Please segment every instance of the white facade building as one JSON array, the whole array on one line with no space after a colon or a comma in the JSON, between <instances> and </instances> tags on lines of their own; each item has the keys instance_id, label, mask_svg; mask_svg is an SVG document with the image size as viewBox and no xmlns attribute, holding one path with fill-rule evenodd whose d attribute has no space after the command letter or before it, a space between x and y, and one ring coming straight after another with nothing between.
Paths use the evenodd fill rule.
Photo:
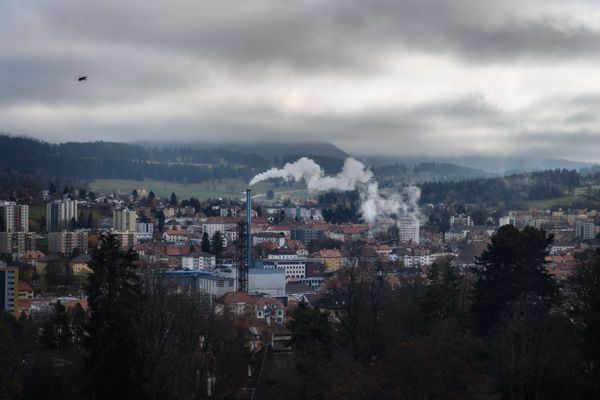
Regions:
<instances>
[{"instance_id":1,"label":"white facade building","mask_svg":"<svg viewBox=\"0 0 600 400\"><path fill-rule=\"evenodd\" d=\"M286 296L286 273L285 269L279 268L266 269L262 268L252 268L248 270L248 289L250 293L265 293L272 296Z\"/></svg>"},{"instance_id":2,"label":"white facade building","mask_svg":"<svg viewBox=\"0 0 600 400\"><path fill-rule=\"evenodd\" d=\"M136 232L137 230L139 240L142 241L150 240L153 238L154 226L152 223L137 223L136 226Z\"/></svg>"},{"instance_id":3,"label":"white facade building","mask_svg":"<svg viewBox=\"0 0 600 400\"><path fill-rule=\"evenodd\" d=\"M410 217L406 217L398 220L399 236L399 241L402 243L406 243L412 240L412 241L419 244L419 234L420 224L417 218Z\"/></svg>"},{"instance_id":4,"label":"white facade building","mask_svg":"<svg viewBox=\"0 0 600 400\"><path fill-rule=\"evenodd\" d=\"M577 221L576 224L576 232L577 236L584 240L590 240L596 238L596 227L593 222Z\"/></svg>"},{"instance_id":5,"label":"white facade building","mask_svg":"<svg viewBox=\"0 0 600 400\"><path fill-rule=\"evenodd\" d=\"M73 200L57 200L47 204L47 215L46 228L48 232L52 232L59 231L71 228L71 222L74 218L76 220L78 216L78 209L77 202Z\"/></svg>"},{"instance_id":6,"label":"white facade building","mask_svg":"<svg viewBox=\"0 0 600 400\"><path fill-rule=\"evenodd\" d=\"M511 225L515 226L516 224L516 218L511 216L506 216L508 217L503 217L499 218L499 227L501 227L507 225Z\"/></svg>"},{"instance_id":7,"label":"white facade building","mask_svg":"<svg viewBox=\"0 0 600 400\"><path fill-rule=\"evenodd\" d=\"M182 264L182 269L191 270L213 270L216 265L216 259L215 255L207 253L192 253L181 258Z\"/></svg>"}]
</instances>

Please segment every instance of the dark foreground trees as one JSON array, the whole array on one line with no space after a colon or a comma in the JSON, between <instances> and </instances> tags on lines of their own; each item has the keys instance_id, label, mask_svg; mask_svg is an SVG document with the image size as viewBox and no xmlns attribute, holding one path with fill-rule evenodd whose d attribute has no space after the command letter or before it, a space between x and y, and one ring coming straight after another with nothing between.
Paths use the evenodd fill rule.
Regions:
<instances>
[{"instance_id":1,"label":"dark foreground trees","mask_svg":"<svg viewBox=\"0 0 600 400\"><path fill-rule=\"evenodd\" d=\"M21 374L22 376L22 364L20 356L17 350L16 341L13 333L10 328L10 323L13 317L9 314L4 315L4 311L0 310L0 399L16 399L22 387Z\"/></svg>"},{"instance_id":2,"label":"dark foreground trees","mask_svg":"<svg viewBox=\"0 0 600 400\"><path fill-rule=\"evenodd\" d=\"M553 235L529 226L520 231L511 225L507 225L500 228L491 243L478 260L478 267L474 271L477 276L477 280L473 291L472 308L472 314L474 326L480 334L489 334L503 314L509 309L511 304L527 299L543 304L547 307L554 305L558 299L558 285L546 269L546 257L553 239Z\"/></svg>"},{"instance_id":3,"label":"dark foreground trees","mask_svg":"<svg viewBox=\"0 0 600 400\"><path fill-rule=\"evenodd\" d=\"M92 253L91 266L94 272L91 276L88 287L88 299L91 316L86 330L88 336L84 344L87 352L85 371L87 378L86 397L90 399L113 399L126 398L135 400L144 398L141 372L143 371L145 352L139 339L142 335L141 320L143 309L142 284L133 267L137 255L130 250L125 252L120 248L120 244L114 235L103 238L99 248Z\"/></svg>"},{"instance_id":4,"label":"dark foreground trees","mask_svg":"<svg viewBox=\"0 0 600 400\"><path fill-rule=\"evenodd\" d=\"M600 396L600 249L586 251L579 255L577 262L577 270L570 283L573 296L570 306L570 315L573 321L578 345L585 361L585 374L588 385L586 394Z\"/></svg>"}]
</instances>

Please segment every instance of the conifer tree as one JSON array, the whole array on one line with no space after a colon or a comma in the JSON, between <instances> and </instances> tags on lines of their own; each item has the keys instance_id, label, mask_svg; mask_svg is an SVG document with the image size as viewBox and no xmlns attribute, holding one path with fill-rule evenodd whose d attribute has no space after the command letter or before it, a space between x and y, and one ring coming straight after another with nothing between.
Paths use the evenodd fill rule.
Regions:
<instances>
[{"instance_id":1,"label":"conifer tree","mask_svg":"<svg viewBox=\"0 0 600 400\"><path fill-rule=\"evenodd\" d=\"M144 366L144 348L141 339L143 335L140 328L143 309L143 297L141 280L135 273L133 267L137 258L135 253L130 249L126 252L122 250L115 236L111 235L103 238L100 247L92 252L91 266L94 272L90 277L87 289L91 316L86 328L87 336L84 345L88 353L84 370L87 376L86 393L88 399L140 399L144 398L141 377Z\"/></svg>"},{"instance_id":2,"label":"conifer tree","mask_svg":"<svg viewBox=\"0 0 600 400\"><path fill-rule=\"evenodd\" d=\"M211 249L211 246L209 236L207 232L204 232L202 236L201 247L202 252L205 253L210 253Z\"/></svg>"},{"instance_id":3,"label":"conifer tree","mask_svg":"<svg viewBox=\"0 0 600 400\"><path fill-rule=\"evenodd\" d=\"M221 233L217 230L212 237L211 243L211 247L212 253L219 257L220 256L222 255L224 247L223 243L223 239Z\"/></svg>"},{"instance_id":4,"label":"conifer tree","mask_svg":"<svg viewBox=\"0 0 600 400\"><path fill-rule=\"evenodd\" d=\"M512 225L507 225L500 228L477 262L478 266L474 271L478 277L474 287L472 310L475 326L483 333L487 333L492 329L503 313L507 311L512 303L528 298L550 306L558 299L558 287L551 275L546 270L546 257L553 239L553 235L529 226L520 231Z\"/></svg>"}]
</instances>

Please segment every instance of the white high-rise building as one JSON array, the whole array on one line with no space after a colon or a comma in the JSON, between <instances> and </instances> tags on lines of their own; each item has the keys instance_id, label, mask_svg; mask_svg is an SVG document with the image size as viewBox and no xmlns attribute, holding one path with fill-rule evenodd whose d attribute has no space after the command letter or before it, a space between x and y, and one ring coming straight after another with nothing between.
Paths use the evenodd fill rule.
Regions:
<instances>
[{"instance_id":1,"label":"white high-rise building","mask_svg":"<svg viewBox=\"0 0 600 400\"><path fill-rule=\"evenodd\" d=\"M14 202L0 201L0 232L28 232L29 209L29 205L20 205Z\"/></svg>"},{"instance_id":2,"label":"white high-rise building","mask_svg":"<svg viewBox=\"0 0 600 400\"><path fill-rule=\"evenodd\" d=\"M120 232L136 232L136 220L137 216L136 212L128 209L121 210L113 210L113 229Z\"/></svg>"},{"instance_id":3,"label":"white high-rise building","mask_svg":"<svg viewBox=\"0 0 600 400\"><path fill-rule=\"evenodd\" d=\"M77 202L73 200L57 200L47 204L47 218L46 227L48 232L53 232L60 231L72 228L71 225L71 221L75 220L76 222L78 215Z\"/></svg>"},{"instance_id":4,"label":"white high-rise building","mask_svg":"<svg viewBox=\"0 0 600 400\"><path fill-rule=\"evenodd\" d=\"M593 222L581 221L576 221L576 232L577 236L584 240L590 240L596 238L596 227Z\"/></svg>"},{"instance_id":5,"label":"white high-rise building","mask_svg":"<svg viewBox=\"0 0 600 400\"><path fill-rule=\"evenodd\" d=\"M499 220L499 227L501 227L507 225L511 225L515 226L516 224L516 218L512 216L507 216L505 217L500 217Z\"/></svg>"},{"instance_id":6,"label":"white high-rise building","mask_svg":"<svg viewBox=\"0 0 600 400\"><path fill-rule=\"evenodd\" d=\"M417 218L410 217L406 217L398 219L399 237L399 241L402 243L406 243L412 240L416 243L419 243L419 232L420 224Z\"/></svg>"}]
</instances>

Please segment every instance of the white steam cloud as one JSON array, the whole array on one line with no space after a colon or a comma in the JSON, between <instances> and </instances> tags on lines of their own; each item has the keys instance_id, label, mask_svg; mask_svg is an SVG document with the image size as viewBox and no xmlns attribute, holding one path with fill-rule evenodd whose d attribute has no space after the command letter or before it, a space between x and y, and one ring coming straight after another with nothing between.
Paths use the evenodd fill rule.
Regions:
<instances>
[{"instance_id":1,"label":"white steam cloud","mask_svg":"<svg viewBox=\"0 0 600 400\"><path fill-rule=\"evenodd\" d=\"M257 175L250 181L250 186L262 181L272 178L281 178L285 180L304 181L309 192L328 191L332 190L343 191L359 190L361 202L360 211L362 218L369 224L375 223L378 217L396 215L401 218L406 217L412 217L420 220L420 210L418 206L418 201L420 197L420 188L413 186L406 187L399 192L380 189L372 172L362 163L352 158L347 158L340 173L334 176L326 176L324 171L319 165L309 158L303 157L292 163L287 163L281 169L273 168Z\"/></svg>"}]
</instances>

